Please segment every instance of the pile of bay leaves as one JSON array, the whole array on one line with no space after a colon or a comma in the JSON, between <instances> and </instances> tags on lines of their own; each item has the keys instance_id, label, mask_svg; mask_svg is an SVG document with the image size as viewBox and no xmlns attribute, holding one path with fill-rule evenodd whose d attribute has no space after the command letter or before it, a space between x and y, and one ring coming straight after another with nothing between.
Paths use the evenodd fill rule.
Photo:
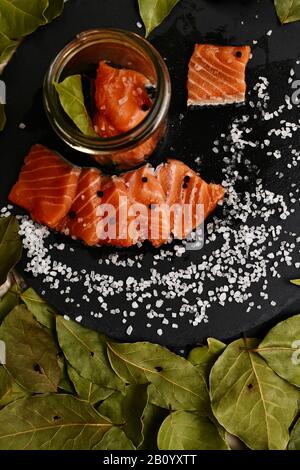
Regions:
<instances>
[{"instance_id":1,"label":"pile of bay leaves","mask_svg":"<svg viewBox=\"0 0 300 470\"><path fill-rule=\"evenodd\" d=\"M64 4L64 0L28 0L24 1L0 0L0 71L2 70L13 53L23 38L35 31L39 27L47 24L62 13ZM3 130L6 120L4 108L5 97L0 96L0 130Z\"/></svg>"},{"instance_id":2,"label":"pile of bay leaves","mask_svg":"<svg viewBox=\"0 0 300 470\"><path fill-rule=\"evenodd\" d=\"M290 318L272 328L263 340L243 338L227 345L215 339L208 339L207 345L194 347L186 359L158 345L143 342L131 344L118 343L97 332L89 330L57 313L31 288L24 289L16 280L0 301L0 345L6 347L6 363L0 366L0 450L21 449L144 450L229 450L230 435L237 436L249 449L300 449L300 418L298 421L300 389L300 314ZM5 281L7 275L20 259L22 248L17 220L13 216L0 219L0 284Z\"/></svg>"}]
</instances>

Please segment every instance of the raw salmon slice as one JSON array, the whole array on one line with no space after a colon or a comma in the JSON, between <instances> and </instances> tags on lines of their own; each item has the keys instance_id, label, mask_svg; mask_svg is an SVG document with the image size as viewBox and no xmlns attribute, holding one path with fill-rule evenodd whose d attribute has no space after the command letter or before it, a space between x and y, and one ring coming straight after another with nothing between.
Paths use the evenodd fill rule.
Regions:
<instances>
[{"instance_id":1,"label":"raw salmon slice","mask_svg":"<svg viewBox=\"0 0 300 470\"><path fill-rule=\"evenodd\" d=\"M224 196L224 188L219 185L206 183L201 177L181 161L173 160L168 160L168 162L158 167L156 171L157 178L163 188L168 206L171 208L171 230L175 238L182 239L186 238L194 229L198 227L209 214L215 209L219 201L223 200ZM202 213L197 213L197 205L202 205L203 209ZM184 212L184 205L187 205L187 213ZM182 211L176 211L182 207Z\"/></svg>"},{"instance_id":2,"label":"raw salmon slice","mask_svg":"<svg viewBox=\"0 0 300 470\"><path fill-rule=\"evenodd\" d=\"M170 160L156 169L155 173L151 165L145 165L139 169L116 177L103 176L97 169L79 169L68 164L56 153L40 145L35 145L27 156L19 177L9 196L10 201L28 210L33 219L54 229L80 239L90 246L104 244L122 247L129 247L148 238L156 248L169 240L171 233L177 238L184 238L204 220L215 208L217 204L224 196L224 190L221 186L207 183L184 163L176 160ZM188 205L190 218L187 226L185 212L174 212L174 204L181 209ZM203 213L200 221L197 209L199 204L203 206Z\"/></svg>"},{"instance_id":3,"label":"raw salmon slice","mask_svg":"<svg viewBox=\"0 0 300 470\"><path fill-rule=\"evenodd\" d=\"M83 240L87 245L92 246L98 244L97 226L101 218L98 214L98 210L103 198L103 186L107 183L108 177L104 176L96 169L83 169L80 176L76 195L71 207L62 225L61 230L66 234Z\"/></svg>"},{"instance_id":4,"label":"raw salmon slice","mask_svg":"<svg viewBox=\"0 0 300 470\"><path fill-rule=\"evenodd\" d=\"M41 145L35 145L31 149L26 158L17 183L13 187L9 195L9 200L13 203L29 211L34 220L51 228L56 228L69 211L72 205L77 189L78 182L81 171L79 168L72 166L67 163L56 153Z\"/></svg>"},{"instance_id":5,"label":"raw salmon slice","mask_svg":"<svg viewBox=\"0 0 300 470\"><path fill-rule=\"evenodd\" d=\"M128 173L123 176L127 186L129 197L141 206L139 211L138 205L136 208L137 214L141 221L141 232L140 241L148 239L156 248L167 242L170 236L170 227L166 203L166 199L164 191L160 183L156 177L153 169L150 165L146 165L139 169Z\"/></svg>"},{"instance_id":6,"label":"raw salmon slice","mask_svg":"<svg viewBox=\"0 0 300 470\"><path fill-rule=\"evenodd\" d=\"M247 64L250 58L251 48L248 46L235 47L231 46L219 46L203 44L204 45L197 44L189 64L188 81L188 106L216 105L245 102L246 87L245 72Z\"/></svg>"},{"instance_id":7,"label":"raw salmon slice","mask_svg":"<svg viewBox=\"0 0 300 470\"><path fill-rule=\"evenodd\" d=\"M96 82L95 100L98 111L94 119L95 129L98 134L103 137L111 137L131 130L139 124L148 115L152 102L145 87L150 84L149 80L142 74L133 70L127 69L121 69L110 66L105 61L101 61L98 68Z\"/></svg>"},{"instance_id":8,"label":"raw salmon slice","mask_svg":"<svg viewBox=\"0 0 300 470\"><path fill-rule=\"evenodd\" d=\"M112 177L103 190L103 197L101 201L101 205L102 215L101 222L98 226L97 232L99 240L99 244L111 245L119 247L129 247L135 244L138 240L131 236L129 229L132 218L129 214L129 210L132 202L129 197L125 181L119 177Z\"/></svg>"}]
</instances>

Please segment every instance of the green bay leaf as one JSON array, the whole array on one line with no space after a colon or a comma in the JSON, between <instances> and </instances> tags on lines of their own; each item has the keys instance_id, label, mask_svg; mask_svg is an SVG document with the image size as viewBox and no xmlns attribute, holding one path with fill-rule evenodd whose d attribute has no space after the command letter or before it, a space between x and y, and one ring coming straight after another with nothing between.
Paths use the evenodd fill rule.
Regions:
<instances>
[{"instance_id":1,"label":"green bay leaf","mask_svg":"<svg viewBox=\"0 0 300 470\"><path fill-rule=\"evenodd\" d=\"M114 392L112 389L106 388L93 383L91 381L80 376L76 370L71 366L68 365L67 369L68 371L68 375L70 378L78 395L80 398L89 402L94 405L106 399L111 396Z\"/></svg>"},{"instance_id":2,"label":"green bay leaf","mask_svg":"<svg viewBox=\"0 0 300 470\"><path fill-rule=\"evenodd\" d=\"M101 450L105 451L114 450L136 450L133 444L122 429L116 427L112 427L108 432L106 432L101 442L93 447L93 450Z\"/></svg>"},{"instance_id":3,"label":"green bay leaf","mask_svg":"<svg viewBox=\"0 0 300 470\"><path fill-rule=\"evenodd\" d=\"M157 435L161 425L165 419L169 414L168 410L154 405L148 400L142 416L142 433L143 439L141 443L138 448L140 450L157 450Z\"/></svg>"},{"instance_id":4,"label":"green bay leaf","mask_svg":"<svg viewBox=\"0 0 300 470\"><path fill-rule=\"evenodd\" d=\"M1 132L4 128L6 123L6 119L5 108L4 104L0 103L0 130Z\"/></svg>"},{"instance_id":5,"label":"green bay leaf","mask_svg":"<svg viewBox=\"0 0 300 470\"><path fill-rule=\"evenodd\" d=\"M258 346L257 351L265 360L272 369L281 377L297 387L300 387L300 315L296 315L279 323L271 329L263 340Z\"/></svg>"},{"instance_id":6,"label":"green bay leaf","mask_svg":"<svg viewBox=\"0 0 300 470\"><path fill-rule=\"evenodd\" d=\"M161 425L158 435L158 449L163 450L228 450L228 447L224 439L222 438L217 429L208 418L200 416L196 413L185 411L177 411L170 414Z\"/></svg>"},{"instance_id":7,"label":"green bay leaf","mask_svg":"<svg viewBox=\"0 0 300 470\"><path fill-rule=\"evenodd\" d=\"M58 357L58 363L61 370L61 377L58 386L59 389L72 394L75 394L75 390L72 382L68 374L68 366L67 362L62 353L63 352L59 352Z\"/></svg>"},{"instance_id":8,"label":"green bay leaf","mask_svg":"<svg viewBox=\"0 0 300 470\"><path fill-rule=\"evenodd\" d=\"M98 407L100 414L107 417L116 424L122 425L122 428L127 436L137 448L140 445L143 439L142 432L142 418L147 401L147 385L128 385L125 389L124 394L120 392L115 392Z\"/></svg>"},{"instance_id":9,"label":"green bay leaf","mask_svg":"<svg viewBox=\"0 0 300 470\"><path fill-rule=\"evenodd\" d=\"M0 285L6 281L8 273L19 261L21 257L22 251L22 244L21 239L19 235L19 225L15 217L10 216L6 217L0 218Z\"/></svg>"},{"instance_id":10,"label":"green bay leaf","mask_svg":"<svg viewBox=\"0 0 300 470\"><path fill-rule=\"evenodd\" d=\"M8 404L17 400L18 399L28 395L29 393L17 383L14 379L5 368L4 366L0 366L0 408L4 407Z\"/></svg>"},{"instance_id":11,"label":"green bay leaf","mask_svg":"<svg viewBox=\"0 0 300 470\"><path fill-rule=\"evenodd\" d=\"M0 63L1 65L7 61L11 56L14 51L18 45L20 41L13 40L6 36L4 33L0 32ZM1 100L0 98L0 102L2 102Z\"/></svg>"},{"instance_id":12,"label":"green bay leaf","mask_svg":"<svg viewBox=\"0 0 300 470\"><path fill-rule=\"evenodd\" d=\"M140 14L145 26L146 30L146 37L158 26L163 22L163 21L170 13L179 1L180 0L138 0Z\"/></svg>"},{"instance_id":13,"label":"green bay leaf","mask_svg":"<svg viewBox=\"0 0 300 470\"><path fill-rule=\"evenodd\" d=\"M125 381L131 384L150 384L151 398L153 404L169 409L178 410L176 409L197 410L207 414L209 408L207 387L205 381L190 362L181 357L158 345L144 342L131 344L121 344L108 342L108 355L112 366L116 373Z\"/></svg>"},{"instance_id":14,"label":"green bay leaf","mask_svg":"<svg viewBox=\"0 0 300 470\"><path fill-rule=\"evenodd\" d=\"M29 34L36 30L41 25L45 24L46 20L43 13L47 10L49 4L49 0L0 0L0 29L5 35L12 39L16 39Z\"/></svg>"},{"instance_id":15,"label":"green bay leaf","mask_svg":"<svg viewBox=\"0 0 300 470\"><path fill-rule=\"evenodd\" d=\"M19 305L14 308L5 318L0 328L0 339L6 343L6 367L9 372L18 383L20 385L32 393L43 393L56 391L60 380L61 372L57 358L58 350L50 332L38 324L24 305Z\"/></svg>"},{"instance_id":16,"label":"green bay leaf","mask_svg":"<svg viewBox=\"0 0 300 470\"><path fill-rule=\"evenodd\" d=\"M113 427L112 423L101 415L88 403L80 400L70 395L56 394L51 394L23 398L9 405L0 411L0 450L89 450L100 443L105 433Z\"/></svg>"},{"instance_id":17,"label":"green bay leaf","mask_svg":"<svg viewBox=\"0 0 300 470\"><path fill-rule=\"evenodd\" d=\"M288 446L288 450L300 450L300 417L295 424L291 432L290 437L289 445Z\"/></svg>"},{"instance_id":18,"label":"green bay leaf","mask_svg":"<svg viewBox=\"0 0 300 470\"><path fill-rule=\"evenodd\" d=\"M85 105L82 84L82 80L80 75L68 76L62 83L54 83L54 85L58 94L61 105L66 113L84 135L98 137L93 127L92 122Z\"/></svg>"},{"instance_id":19,"label":"green bay leaf","mask_svg":"<svg viewBox=\"0 0 300 470\"><path fill-rule=\"evenodd\" d=\"M229 345L213 366L210 376L210 390L212 410L219 423L230 433L238 437L250 448L256 450L285 450L289 437L289 428L298 410L299 391L278 376L253 349L257 348L258 343L257 339L239 339Z\"/></svg>"},{"instance_id":20,"label":"green bay leaf","mask_svg":"<svg viewBox=\"0 0 300 470\"><path fill-rule=\"evenodd\" d=\"M208 381L209 374L212 366L216 360L224 350L226 348L226 344L216 339L212 338L208 338L207 342L207 346L198 346L191 350L187 358Z\"/></svg>"},{"instance_id":21,"label":"green bay leaf","mask_svg":"<svg viewBox=\"0 0 300 470\"><path fill-rule=\"evenodd\" d=\"M48 0L48 6L44 12L44 16L47 22L51 22L54 19L61 15L62 12L64 7L64 0Z\"/></svg>"},{"instance_id":22,"label":"green bay leaf","mask_svg":"<svg viewBox=\"0 0 300 470\"><path fill-rule=\"evenodd\" d=\"M57 312L41 297L31 287L22 293L21 297L23 301L26 305L28 309L39 323L52 330L55 330L55 319Z\"/></svg>"},{"instance_id":23,"label":"green bay leaf","mask_svg":"<svg viewBox=\"0 0 300 470\"><path fill-rule=\"evenodd\" d=\"M0 324L6 316L13 308L19 304L20 300L20 289L17 283L15 284L14 284L0 300Z\"/></svg>"},{"instance_id":24,"label":"green bay leaf","mask_svg":"<svg viewBox=\"0 0 300 470\"><path fill-rule=\"evenodd\" d=\"M68 362L79 374L82 377L101 387L110 388L114 390L122 390L125 384L114 372L111 367L107 356L106 345L106 339L104 335L83 327L77 323L70 320L65 320L62 316L57 316L56 321L57 332L59 344Z\"/></svg>"},{"instance_id":25,"label":"green bay leaf","mask_svg":"<svg viewBox=\"0 0 300 470\"><path fill-rule=\"evenodd\" d=\"M287 23L288 23L300 20L300 0L274 0L275 7L277 12L277 14L282 24Z\"/></svg>"}]
</instances>

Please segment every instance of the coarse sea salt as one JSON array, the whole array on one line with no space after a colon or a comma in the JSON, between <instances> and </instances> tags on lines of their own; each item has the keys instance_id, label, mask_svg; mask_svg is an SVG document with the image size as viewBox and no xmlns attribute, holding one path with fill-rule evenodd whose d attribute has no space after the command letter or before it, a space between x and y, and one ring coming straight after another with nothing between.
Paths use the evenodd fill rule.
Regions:
<instances>
[{"instance_id":1,"label":"coarse sea salt","mask_svg":"<svg viewBox=\"0 0 300 470\"><path fill-rule=\"evenodd\" d=\"M209 321L210 311L218 305L225 308L233 304L244 305L243 310L249 312L254 309L275 308L278 304L269 293L270 277L278 280L287 268L300 268L299 250L296 245L300 240L299 234L285 230L285 223L299 206L299 190L297 184L292 183L288 197L277 190L267 187L258 172L258 167L247 158L248 152L265 152L265 159L282 160L281 142L291 138L299 131L299 121L290 112L293 105L288 94L277 109L270 109L269 79L261 75L252 89L249 107L249 115L245 112L231 122L227 131L213 138L211 155L205 158L222 159L223 184L227 192L223 206L212 218L207 226L205 244L206 252L189 253L187 242L179 242L173 247L166 245L153 255L134 249L131 255L125 256L117 250L103 257L101 249L95 248L95 257L99 249L98 268L91 269L78 260L74 243L52 243L50 230L34 222L27 216L19 216L20 232L27 257L25 269L31 276L39 278L47 290L55 290L64 298L67 312L80 322L88 315L100 320L110 315L118 318L128 336L133 333L135 317L148 328L154 328L159 337L171 328L176 331L184 322L196 328ZM293 171L300 163L300 150L290 144L285 171ZM268 128L261 141L257 136L255 123L259 118ZM272 175L279 181L286 175L282 167ZM11 214L12 206L0 208L1 217ZM241 183L245 183L246 190L239 192L238 188ZM262 292L258 301L253 299L256 291ZM194 163L201 165L203 158L198 156ZM78 303L78 290L85 292ZM187 257L186 261L182 262L181 257Z\"/></svg>"}]
</instances>

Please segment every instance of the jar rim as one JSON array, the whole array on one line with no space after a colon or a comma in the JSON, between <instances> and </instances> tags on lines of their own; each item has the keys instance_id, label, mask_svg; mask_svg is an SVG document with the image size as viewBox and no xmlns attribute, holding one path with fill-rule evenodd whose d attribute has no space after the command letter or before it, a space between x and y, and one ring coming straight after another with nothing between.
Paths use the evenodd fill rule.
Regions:
<instances>
[{"instance_id":1,"label":"jar rim","mask_svg":"<svg viewBox=\"0 0 300 470\"><path fill-rule=\"evenodd\" d=\"M129 150L138 144L143 142L156 131L164 120L168 111L171 95L171 85L170 76L166 65L160 53L146 40L137 34L120 29L101 28L88 30L80 33L60 51L52 62L44 78L43 93L45 110L50 123L55 131L69 146L82 152L91 154L108 153ZM128 44L149 57L154 67L157 78L157 95L154 104L145 119L130 131L109 138L87 136L72 126L60 103L58 95L53 82L59 82L65 68L74 57L85 48L94 43L109 41L109 42L124 40L124 35Z\"/></svg>"}]
</instances>

